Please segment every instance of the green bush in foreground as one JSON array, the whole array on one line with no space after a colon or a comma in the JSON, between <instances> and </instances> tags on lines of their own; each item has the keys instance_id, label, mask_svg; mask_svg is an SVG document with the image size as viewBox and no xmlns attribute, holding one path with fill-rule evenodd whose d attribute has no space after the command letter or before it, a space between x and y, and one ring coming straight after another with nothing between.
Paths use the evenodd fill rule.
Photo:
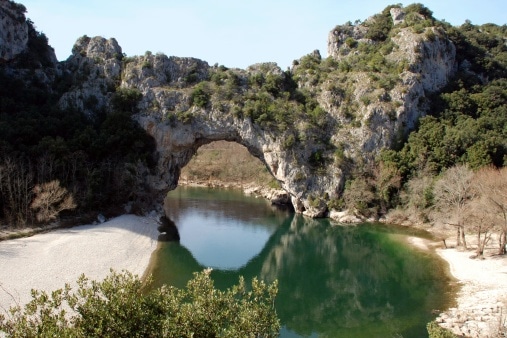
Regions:
<instances>
[{"instance_id":1,"label":"green bush in foreground","mask_svg":"<svg viewBox=\"0 0 507 338\"><path fill-rule=\"evenodd\" d=\"M427 329L429 336L429 338L457 338L457 336L452 333L452 332L439 326L435 321L434 321L427 323Z\"/></svg>"},{"instance_id":2,"label":"green bush in foreground","mask_svg":"<svg viewBox=\"0 0 507 338\"><path fill-rule=\"evenodd\" d=\"M144 284L139 278L128 272L117 273L113 271L101 282L91 281L83 275L79 278L77 291L73 291L69 285L50 293L32 290L33 300L23 308L17 307L10 310L9 318L0 314L0 330L6 333L8 337L275 337L279 335L280 324L274 308L274 301L277 291L277 281L269 285L254 279L248 291L244 281L241 277L239 283L226 291L216 290L210 276L210 270L195 274L184 289L165 286L146 294L142 292Z\"/></svg>"}]
</instances>

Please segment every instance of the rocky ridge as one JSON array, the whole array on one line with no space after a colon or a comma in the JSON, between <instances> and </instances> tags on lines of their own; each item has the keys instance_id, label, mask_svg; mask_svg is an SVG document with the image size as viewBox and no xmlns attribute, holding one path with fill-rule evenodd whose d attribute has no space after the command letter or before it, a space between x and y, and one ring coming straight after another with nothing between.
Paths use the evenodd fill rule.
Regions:
<instances>
[{"instance_id":1,"label":"rocky ridge","mask_svg":"<svg viewBox=\"0 0 507 338\"><path fill-rule=\"evenodd\" d=\"M238 99L217 99L218 94L203 93L209 96L207 104L196 104L194 94L203 88L211 86L208 79L221 71L219 66L210 66L202 60L147 53L142 56L126 57L115 39L84 36L78 39L69 59L55 66L66 87L60 101L61 108L76 108L90 115L110 110L112 95L119 90L135 90L142 94L134 118L155 140L158 159L156 171L144 177L150 187L162 193L177 186L181 170L190 160L200 146L218 140L233 141L245 146L250 153L261 160L291 198L296 211L312 217L329 216L330 204L339 199L348 173L355 164L371 161L384 148L392 145L400 135L408 133L414 126L419 117L425 114L425 100L429 94L443 87L457 68L454 46L439 27L427 27L419 32L405 25L403 8L393 8L390 15L395 31L391 39L391 48L381 52L381 63L391 65L403 65L389 73L376 68L374 60L367 65L372 69L351 69L340 71L340 67L378 46L378 42L367 37L374 17L361 24L339 26L331 31L328 41L328 61L334 65L324 80L317 79L311 69L304 67L305 57L296 62L290 71L284 72L275 64L254 65L244 70L238 69L228 70L229 77L234 78ZM318 103L319 110L315 113L320 122L312 124L305 119L290 117L292 110L304 109L304 103L289 100L281 109L285 111L284 129L261 123L264 116L254 118L247 113L244 101L259 102L263 97L253 97L248 90L259 76L265 79L272 78L286 83L295 80L293 92L305 92ZM25 25L19 24L11 34L17 37L3 53L8 57L1 57L6 63L23 48ZM12 2L2 3L3 21L12 20L8 10ZM311 57L321 63L320 54L316 51ZM273 93L270 99L275 102L278 93Z\"/></svg>"},{"instance_id":2,"label":"rocky ridge","mask_svg":"<svg viewBox=\"0 0 507 338\"><path fill-rule=\"evenodd\" d=\"M9 2L5 2L0 8L0 59L7 61L11 60L21 53L27 48L28 38L28 25L25 18L24 13L26 10L24 6Z\"/></svg>"}]
</instances>

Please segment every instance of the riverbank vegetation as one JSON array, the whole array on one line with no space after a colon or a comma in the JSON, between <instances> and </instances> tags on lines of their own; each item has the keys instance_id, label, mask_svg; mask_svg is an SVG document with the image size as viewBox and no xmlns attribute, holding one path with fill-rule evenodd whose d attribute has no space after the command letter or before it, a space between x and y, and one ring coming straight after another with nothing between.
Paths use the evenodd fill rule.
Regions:
<instances>
[{"instance_id":1,"label":"riverbank vegetation","mask_svg":"<svg viewBox=\"0 0 507 338\"><path fill-rule=\"evenodd\" d=\"M13 308L8 316L0 314L0 332L6 333L8 337L184 337L279 337L280 324L273 304L277 293L277 282L268 285L254 279L248 287L241 277L238 284L224 291L216 289L210 275L211 269L195 274L184 289L165 286L148 293L143 291L144 284L138 277L126 272L118 273L113 271L102 281L90 281L83 275L77 282L77 290L73 290L70 286L48 293L41 291L33 291L32 301L24 307Z\"/></svg>"}]
</instances>

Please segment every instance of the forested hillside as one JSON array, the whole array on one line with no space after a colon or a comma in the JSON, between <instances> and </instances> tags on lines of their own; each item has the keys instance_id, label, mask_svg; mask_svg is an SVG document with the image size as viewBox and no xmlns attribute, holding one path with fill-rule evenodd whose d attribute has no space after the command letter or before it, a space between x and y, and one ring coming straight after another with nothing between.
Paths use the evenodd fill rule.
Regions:
<instances>
[{"instance_id":1,"label":"forested hillside","mask_svg":"<svg viewBox=\"0 0 507 338\"><path fill-rule=\"evenodd\" d=\"M314 208L316 216L329 216L333 212L346 210L361 219L379 219L395 209L411 214L400 218L414 221L428 221L436 210L437 200L433 185L450 168L461 165L475 172L484 167L502 168L507 158L507 79L507 27L491 24L476 26L469 22L456 27L434 18L430 9L418 4L403 7L394 5L364 21L337 26L329 33L330 56L323 59L318 50L294 61L293 67L285 71L270 63L254 65L243 71L217 65L210 67L203 61L148 53L138 57L126 57L116 45L115 53L88 55L86 47L99 42L84 36L78 40L70 61L57 63L47 40L24 15L26 8L9 0L4 7L5 15L28 28L26 47L22 52L0 61L0 223L12 225L46 223L65 213L75 214L150 199L146 178L161 162L161 146L135 120L157 113L161 128L195 127L207 121L232 121L238 127L247 126L280 149L269 159L263 150L275 152L267 145L251 144L249 151L262 160L272 174L284 165L290 166L277 180L295 196L303 196L298 212ZM165 169L178 177L180 168L208 139L201 139L184 151L185 159ZM180 160L181 154L166 155L172 161ZM222 138L238 142L242 138L235 135ZM238 173L237 177L250 177L251 173ZM215 166L206 164L216 177ZM423 74L426 69L434 69L433 73Z\"/></svg>"},{"instance_id":2,"label":"forested hillside","mask_svg":"<svg viewBox=\"0 0 507 338\"><path fill-rule=\"evenodd\" d=\"M490 166L501 169L507 162L507 81L507 27L490 24L479 26L467 22L456 28L444 23L440 23L455 46L459 67L455 75L443 90L432 95L420 104L427 105L427 115L419 120L416 129L392 148L384 150L378 160L375 168L364 168L355 173L356 179L349 180L345 195L345 200L364 208L365 213L385 204L389 209L400 204L405 207L418 197L423 199L415 204L424 209L429 208L433 203L430 185L434 178L453 166L464 165L473 170ZM426 182L427 193L422 195L420 191L411 191L408 187L421 182ZM357 190L364 191L359 195Z\"/></svg>"},{"instance_id":3,"label":"forested hillside","mask_svg":"<svg viewBox=\"0 0 507 338\"><path fill-rule=\"evenodd\" d=\"M112 106L110 110L96 110L94 116L88 116L78 108L62 109L58 104L58 100L71 83L68 79L70 75L61 71L58 64L54 63L54 54L45 35L36 31L34 24L27 19L28 33L27 48L14 58L0 62L0 224L22 226L37 223L45 224L56 219L60 212L74 209L79 213L91 210L105 210L109 207L127 202L134 192L133 186L137 185L138 163L153 165L154 143L131 117L135 110L135 104L140 94L127 90L117 90L111 97ZM25 6L9 2L21 15L18 20L24 22Z\"/></svg>"}]
</instances>

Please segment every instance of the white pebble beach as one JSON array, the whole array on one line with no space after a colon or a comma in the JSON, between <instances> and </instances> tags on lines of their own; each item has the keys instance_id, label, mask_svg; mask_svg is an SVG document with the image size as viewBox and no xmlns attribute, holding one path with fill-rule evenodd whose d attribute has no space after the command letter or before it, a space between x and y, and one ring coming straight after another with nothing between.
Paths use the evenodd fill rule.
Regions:
<instances>
[{"instance_id":1,"label":"white pebble beach","mask_svg":"<svg viewBox=\"0 0 507 338\"><path fill-rule=\"evenodd\" d=\"M102 280L110 273L110 269L117 271L127 270L141 277L147 268L152 254L157 247L158 225L155 219L130 215L123 215L100 224L77 226L72 228L53 231L28 237L4 241L0 242L0 311L7 310L10 306L18 304L23 305L31 300L31 289L45 290L49 292L64 287L65 283L74 284L82 273L94 280Z\"/></svg>"},{"instance_id":2,"label":"white pebble beach","mask_svg":"<svg viewBox=\"0 0 507 338\"><path fill-rule=\"evenodd\" d=\"M437 319L441 326L448 328L458 335L464 335L468 337L500 337L497 333L501 325L505 328L507 311L507 257L503 256L487 255L485 259L470 259L474 255L474 251L461 251L454 249L438 249L437 253L449 264L451 274L457 279L461 287L458 292L457 307L449 309L440 315Z\"/></svg>"}]
</instances>

